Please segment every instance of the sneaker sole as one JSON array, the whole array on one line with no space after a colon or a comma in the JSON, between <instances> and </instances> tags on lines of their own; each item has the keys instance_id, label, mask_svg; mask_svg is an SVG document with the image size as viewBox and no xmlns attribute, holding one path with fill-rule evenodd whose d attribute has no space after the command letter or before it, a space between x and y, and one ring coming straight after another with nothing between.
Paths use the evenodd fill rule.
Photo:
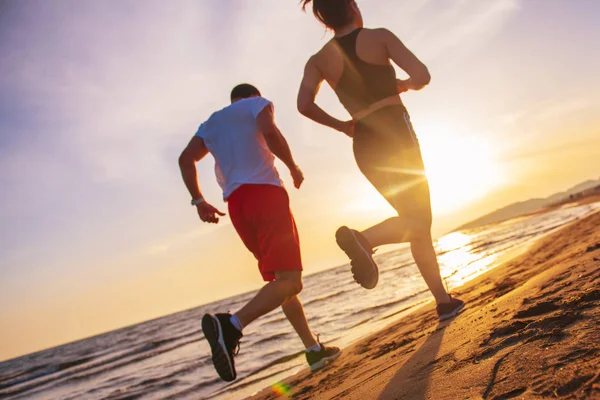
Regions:
<instances>
[{"instance_id":1,"label":"sneaker sole","mask_svg":"<svg viewBox=\"0 0 600 400\"><path fill-rule=\"evenodd\" d=\"M358 259L366 256L366 260L369 267L368 273L372 278L372 282L357 282L363 287L367 289L371 289L375 288L378 282L379 274L378 268L371 255L368 250L363 247L352 230L347 227L340 227L336 233L336 241L338 245L348 256L352 260ZM359 254L354 254L354 251L357 246L360 252Z\"/></svg>"},{"instance_id":2,"label":"sneaker sole","mask_svg":"<svg viewBox=\"0 0 600 400\"><path fill-rule=\"evenodd\" d=\"M223 338L222 329L220 322L217 318L209 314L205 314L202 319L202 330L211 348L213 364L217 372L222 379L226 381L233 381L236 377L236 372L231 359L230 358Z\"/></svg>"},{"instance_id":3,"label":"sneaker sole","mask_svg":"<svg viewBox=\"0 0 600 400\"><path fill-rule=\"evenodd\" d=\"M454 317L464 308L465 304L464 303L462 304L451 312L451 313L444 314L439 316L439 321L443 321Z\"/></svg>"},{"instance_id":4,"label":"sneaker sole","mask_svg":"<svg viewBox=\"0 0 600 400\"><path fill-rule=\"evenodd\" d=\"M332 362L336 359L341 355L342 351L340 349L340 351L331 356L327 357L326 357L311 365L310 364L310 368L311 372L314 372L324 367Z\"/></svg>"}]
</instances>

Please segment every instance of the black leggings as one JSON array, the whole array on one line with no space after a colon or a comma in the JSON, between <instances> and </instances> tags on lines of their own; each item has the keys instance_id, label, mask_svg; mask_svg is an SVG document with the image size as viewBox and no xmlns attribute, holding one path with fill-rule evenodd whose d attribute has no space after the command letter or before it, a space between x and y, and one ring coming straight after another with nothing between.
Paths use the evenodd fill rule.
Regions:
<instances>
[{"instance_id":1,"label":"black leggings","mask_svg":"<svg viewBox=\"0 0 600 400\"><path fill-rule=\"evenodd\" d=\"M399 216L409 218L430 226L432 218L431 211L429 185L426 177L419 144L410 122L410 118L405 108L399 104L383 108L358 121L355 125L353 148L356 161L359 168L364 175L392 206L397 211Z\"/></svg>"}]
</instances>

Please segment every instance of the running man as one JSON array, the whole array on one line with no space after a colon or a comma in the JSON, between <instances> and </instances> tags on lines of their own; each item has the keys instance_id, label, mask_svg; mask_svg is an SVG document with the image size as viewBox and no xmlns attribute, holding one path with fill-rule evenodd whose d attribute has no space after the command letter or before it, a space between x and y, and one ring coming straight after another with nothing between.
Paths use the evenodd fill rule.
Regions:
<instances>
[{"instance_id":1,"label":"running man","mask_svg":"<svg viewBox=\"0 0 600 400\"><path fill-rule=\"evenodd\" d=\"M231 220L242 241L257 259L260 273L267 283L252 300L234 314L225 313L213 315L205 314L202 320L202 329L211 348L213 363L220 377L226 381L236 380L234 355L244 328L254 320L280 306L306 348L306 359L312 371L321 368L338 357L341 353L337 347L323 346L310 330L298 295L302 289L302 268L298 234L290 208L288 195L274 165L275 155L289 168L295 187L299 189L305 177L294 161L289 146L274 121L274 109L272 103L261 96L259 90L248 84L242 84L235 87L231 93L231 105L213 113L209 119L201 125L179 158L179 164L184 182L192 197L192 204L203 222L219 223L219 216L225 215L206 201L199 188L195 163L210 153L215 157L215 169L217 180L223 191L223 198L227 201Z\"/></svg>"},{"instance_id":2,"label":"running man","mask_svg":"<svg viewBox=\"0 0 600 400\"><path fill-rule=\"evenodd\" d=\"M431 81L428 69L393 33L385 29L364 29L362 16L354 0L303 0L303 10L312 2L314 16L334 33L334 38L307 61L298 97L298 109L302 114L316 122L344 133L353 139L353 150L358 167L364 175L397 212L397 216L388 219L361 232L341 226L336 233L336 240L341 249L350 257L354 279L365 288L372 289L378 284L378 268L372 257L373 248L387 244L409 242L414 259L437 304L437 312L440 320L453 317L463 308L464 302L449 295L443 285L431 235L432 218L429 188L421 155L419 143L411 125L410 118L399 96L402 92L421 89ZM328 114L314 102L323 80L329 84L352 117L352 121L341 121ZM398 81L391 60L409 75L409 79Z\"/></svg>"}]
</instances>

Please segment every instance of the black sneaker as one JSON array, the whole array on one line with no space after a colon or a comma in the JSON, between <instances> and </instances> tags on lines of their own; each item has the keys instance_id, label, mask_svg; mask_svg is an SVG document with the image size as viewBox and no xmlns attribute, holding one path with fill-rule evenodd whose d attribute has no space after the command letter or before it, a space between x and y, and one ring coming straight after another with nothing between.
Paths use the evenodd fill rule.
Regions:
<instances>
[{"instance_id":1,"label":"black sneaker","mask_svg":"<svg viewBox=\"0 0 600 400\"><path fill-rule=\"evenodd\" d=\"M377 285L379 274L378 267L372 257L373 252L372 248L364 236L356 230L352 230L345 226L338 228L336 235L336 241L338 245L348 256L351 260L352 271L355 281L367 289L372 289Z\"/></svg>"},{"instance_id":2,"label":"black sneaker","mask_svg":"<svg viewBox=\"0 0 600 400\"><path fill-rule=\"evenodd\" d=\"M325 346L321 344L321 351L311 351L306 353L306 358L312 372L313 372L324 367L330 363L341 355L341 350L337 347L331 347Z\"/></svg>"},{"instance_id":3,"label":"black sneaker","mask_svg":"<svg viewBox=\"0 0 600 400\"><path fill-rule=\"evenodd\" d=\"M239 340L244 335L237 329L236 329L230 321L231 316L228 312L227 314L205 314L202 319L202 330L211 348L213 365L221 378L226 381L232 381L236 379L236 374L234 358L236 348L239 348Z\"/></svg>"},{"instance_id":4,"label":"black sneaker","mask_svg":"<svg viewBox=\"0 0 600 400\"><path fill-rule=\"evenodd\" d=\"M457 315L463 308L465 304L462 300L454 298L449 295L450 299L449 303L438 304L436 308L437 314L438 312L439 322L453 317Z\"/></svg>"}]
</instances>

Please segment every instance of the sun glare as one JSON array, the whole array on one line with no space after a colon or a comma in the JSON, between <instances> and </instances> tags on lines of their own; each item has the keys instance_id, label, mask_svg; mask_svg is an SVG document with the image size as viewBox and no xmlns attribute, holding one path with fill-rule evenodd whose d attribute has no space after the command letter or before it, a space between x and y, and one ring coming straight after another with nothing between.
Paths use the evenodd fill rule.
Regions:
<instances>
[{"instance_id":1,"label":"sun glare","mask_svg":"<svg viewBox=\"0 0 600 400\"><path fill-rule=\"evenodd\" d=\"M490 144L484 137L459 135L444 129L429 127L420 130L420 141L428 179L430 184L431 192L432 208L434 212L443 213L449 213L474 201L484 196L502 183L500 166L494 159L494 154Z\"/></svg>"},{"instance_id":2,"label":"sun glare","mask_svg":"<svg viewBox=\"0 0 600 400\"><path fill-rule=\"evenodd\" d=\"M451 213L483 197L503 183L500 165L496 160L490 141L481 136L459 135L453 130L430 125L420 127L419 132L419 137L428 180L430 185L432 206L433 212L439 215ZM351 210L375 210L386 206L386 200L374 190L367 190L360 193L351 205ZM404 186L397 189L403 190Z\"/></svg>"}]
</instances>

